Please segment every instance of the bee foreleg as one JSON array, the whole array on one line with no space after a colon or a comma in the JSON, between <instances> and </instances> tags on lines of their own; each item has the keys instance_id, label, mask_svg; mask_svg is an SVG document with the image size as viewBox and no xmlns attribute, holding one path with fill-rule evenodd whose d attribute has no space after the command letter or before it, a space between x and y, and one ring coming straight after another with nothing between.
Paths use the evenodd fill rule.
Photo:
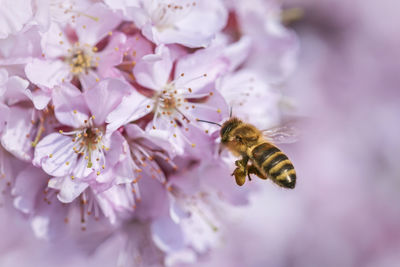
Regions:
<instances>
[{"instance_id":1,"label":"bee foreleg","mask_svg":"<svg viewBox=\"0 0 400 267\"><path fill-rule=\"evenodd\" d=\"M267 177L260 172L254 165L251 165L247 168L248 174L247 173L249 180L251 180L250 175L250 174L254 174L258 176L259 178L263 179L267 179Z\"/></svg>"},{"instance_id":2,"label":"bee foreleg","mask_svg":"<svg viewBox=\"0 0 400 267\"><path fill-rule=\"evenodd\" d=\"M235 161L235 164L237 167L231 175L234 175L235 177L236 183L240 186L244 184L245 182L248 171L247 170L247 164L249 159L248 157L244 157L240 160Z\"/></svg>"}]
</instances>

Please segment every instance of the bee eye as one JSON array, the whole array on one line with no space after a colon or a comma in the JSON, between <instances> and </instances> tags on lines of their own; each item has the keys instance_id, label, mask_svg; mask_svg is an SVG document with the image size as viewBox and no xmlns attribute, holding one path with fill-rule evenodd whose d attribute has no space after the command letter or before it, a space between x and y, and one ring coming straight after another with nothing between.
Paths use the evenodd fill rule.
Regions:
<instances>
[{"instance_id":1,"label":"bee eye","mask_svg":"<svg viewBox=\"0 0 400 267\"><path fill-rule=\"evenodd\" d=\"M236 138L236 141L241 142L242 142L242 138L239 136L234 137Z\"/></svg>"}]
</instances>

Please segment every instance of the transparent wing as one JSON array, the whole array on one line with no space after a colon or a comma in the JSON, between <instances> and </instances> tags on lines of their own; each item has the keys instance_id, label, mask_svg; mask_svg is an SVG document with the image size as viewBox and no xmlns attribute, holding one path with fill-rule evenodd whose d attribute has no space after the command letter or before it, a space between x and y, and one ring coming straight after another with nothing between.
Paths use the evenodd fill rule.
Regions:
<instances>
[{"instance_id":1,"label":"transparent wing","mask_svg":"<svg viewBox=\"0 0 400 267\"><path fill-rule=\"evenodd\" d=\"M271 128L264 130L262 130L263 136L269 141L276 144L289 143L293 143L297 141L298 141L299 133L299 129L293 125L289 124L285 125Z\"/></svg>"}]
</instances>

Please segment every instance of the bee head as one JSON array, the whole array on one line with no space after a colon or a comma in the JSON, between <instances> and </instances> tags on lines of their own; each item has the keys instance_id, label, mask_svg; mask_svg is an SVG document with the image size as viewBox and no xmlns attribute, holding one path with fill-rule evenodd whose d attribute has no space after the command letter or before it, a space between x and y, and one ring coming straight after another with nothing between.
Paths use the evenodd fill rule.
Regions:
<instances>
[{"instance_id":1,"label":"bee head","mask_svg":"<svg viewBox=\"0 0 400 267\"><path fill-rule=\"evenodd\" d=\"M240 120L236 118L232 118L228 120L222 125L220 132L221 137L221 141L222 143L226 143L230 141L229 138L230 140L231 131L236 128L236 127L242 123L241 120Z\"/></svg>"}]
</instances>

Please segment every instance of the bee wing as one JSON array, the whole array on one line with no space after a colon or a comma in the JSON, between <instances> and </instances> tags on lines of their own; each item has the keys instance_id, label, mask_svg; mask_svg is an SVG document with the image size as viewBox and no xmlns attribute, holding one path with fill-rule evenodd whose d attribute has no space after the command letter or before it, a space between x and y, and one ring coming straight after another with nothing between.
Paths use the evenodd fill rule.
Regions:
<instances>
[{"instance_id":1,"label":"bee wing","mask_svg":"<svg viewBox=\"0 0 400 267\"><path fill-rule=\"evenodd\" d=\"M262 130L263 136L269 141L276 144L289 143L293 143L297 141L299 136L299 132L298 128L292 125L288 124L289 125L285 125Z\"/></svg>"}]
</instances>

